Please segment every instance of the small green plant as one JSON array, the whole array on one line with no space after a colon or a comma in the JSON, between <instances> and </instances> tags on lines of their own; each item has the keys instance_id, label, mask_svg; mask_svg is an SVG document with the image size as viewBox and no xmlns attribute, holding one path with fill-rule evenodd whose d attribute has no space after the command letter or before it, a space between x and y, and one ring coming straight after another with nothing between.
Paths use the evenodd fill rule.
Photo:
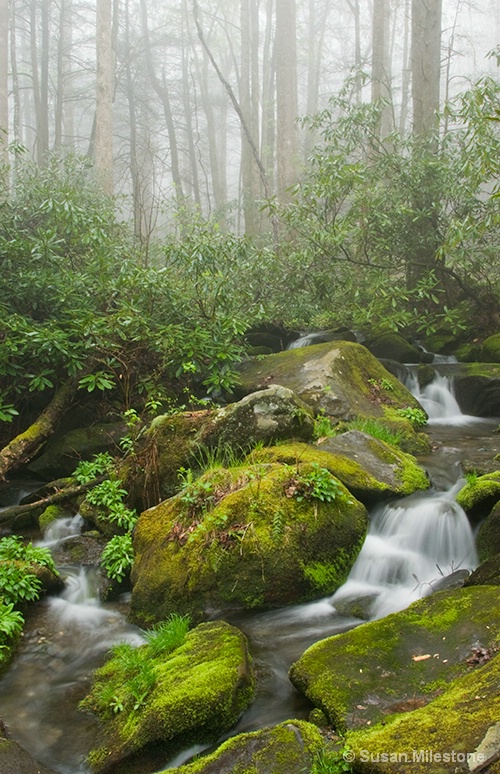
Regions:
<instances>
[{"instance_id":1,"label":"small green plant","mask_svg":"<svg viewBox=\"0 0 500 774\"><path fill-rule=\"evenodd\" d=\"M293 495L298 501L315 499L324 502L332 502L335 500L345 500L346 496L339 481L324 467L320 467L318 463L313 463L311 472L293 475L293 485L287 484L287 492L291 491Z\"/></svg>"},{"instance_id":2,"label":"small green plant","mask_svg":"<svg viewBox=\"0 0 500 774\"><path fill-rule=\"evenodd\" d=\"M321 438L331 437L337 435L337 430L333 426L330 419L323 413L325 412L320 412L314 421L314 426L313 437L315 441Z\"/></svg>"},{"instance_id":3,"label":"small green plant","mask_svg":"<svg viewBox=\"0 0 500 774\"><path fill-rule=\"evenodd\" d=\"M367 380L370 385L374 387L383 389L387 391L394 391L395 387L393 383L386 378L383 377L378 379L370 378Z\"/></svg>"},{"instance_id":4,"label":"small green plant","mask_svg":"<svg viewBox=\"0 0 500 774\"><path fill-rule=\"evenodd\" d=\"M475 485L479 477L479 475L477 471L469 471L464 474L464 476L466 480L469 485Z\"/></svg>"},{"instance_id":5,"label":"small green plant","mask_svg":"<svg viewBox=\"0 0 500 774\"><path fill-rule=\"evenodd\" d=\"M190 617L174 613L169 616L167 620L158 624L151 630L145 634L151 656L155 658L162 654L166 654L170 653L184 643L190 624Z\"/></svg>"},{"instance_id":6,"label":"small green plant","mask_svg":"<svg viewBox=\"0 0 500 774\"><path fill-rule=\"evenodd\" d=\"M8 652L10 644L21 634L24 623L24 617L19 611L15 610L13 602L6 602L0 598L0 666L3 660L2 656Z\"/></svg>"},{"instance_id":7,"label":"small green plant","mask_svg":"<svg viewBox=\"0 0 500 774\"><path fill-rule=\"evenodd\" d=\"M427 423L427 416L424 410L419 408L411 407L396 409L396 413L400 416L407 419L411 422L413 426L417 428L425 426Z\"/></svg>"},{"instance_id":8,"label":"small green plant","mask_svg":"<svg viewBox=\"0 0 500 774\"><path fill-rule=\"evenodd\" d=\"M180 500L186 507L189 514L195 516L201 512L205 512L210 509L214 501L213 486L212 481L201 478L195 478L192 468L181 467L178 472L179 477L182 483L182 487L180 493Z\"/></svg>"},{"instance_id":9,"label":"small green plant","mask_svg":"<svg viewBox=\"0 0 500 774\"><path fill-rule=\"evenodd\" d=\"M109 578L118 582L123 580L133 565L134 555L131 532L123 535L117 535L110 539L106 545L101 555L101 565L106 572Z\"/></svg>"},{"instance_id":10,"label":"small green plant","mask_svg":"<svg viewBox=\"0 0 500 774\"><path fill-rule=\"evenodd\" d=\"M79 462L72 476L81 484L88 483L98 477L105 474L109 474L112 468L114 462L113 459L109 453L101 453L93 456L92 460L87 461L83 460Z\"/></svg>"},{"instance_id":11,"label":"small green plant","mask_svg":"<svg viewBox=\"0 0 500 774\"><path fill-rule=\"evenodd\" d=\"M353 771L352 766L354 759L354 754L347 746L339 750L332 750L325 748L319 751L314 758L311 770L311 774L349 774Z\"/></svg>"},{"instance_id":12,"label":"small green plant","mask_svg":"<svg viewBox=\"0 0 500 774\"><path fill-rule=\"evenodd\" d=\"M79 383L80 388L85 389L89 392L92 392L96 390L102 391L111 390L116 386L115 384L113 375L105 371L99 371L80 378Z\"/></svg>"},{"instance_id":13,"label":"small green plant","mask_svg":"<svg viewBox=\"0 0 500 774\"><path fill-rule=\"evenodd\" d=\"M9 423L12 422L14 417L19 415L19 412L15 408L13 404L5 402L2 396L0 394L0 421Z\"/></svg>"},{"instance_id":14,"label":"small green plant","mask_svg":"<svg viewBox=\"0 0 500 774\"><path fill-rule=\"evenodd\" d=\"M351 429L366 433L384 442L394 446L399 446L399 445L403 439L402 433L393 430L375 419L369 419L358 418L348 423L348 428Z\"/></svg>"}]
</instances>

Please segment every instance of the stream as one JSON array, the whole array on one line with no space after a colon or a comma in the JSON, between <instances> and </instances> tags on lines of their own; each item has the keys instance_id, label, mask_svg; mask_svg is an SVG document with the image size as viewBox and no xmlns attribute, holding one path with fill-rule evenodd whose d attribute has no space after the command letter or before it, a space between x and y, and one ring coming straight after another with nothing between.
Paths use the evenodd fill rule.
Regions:
<instances>
[{"instance_id":1,"label":"stream","mask_svg":"<svg viewBox=\"0 0 500 774\"><path fill-rule=\"evenodd\" d=\"M451 381L439 376L421 392L409 371L409 386L428 413L433 452L420 461L429 473L432 489L371 509L369 534L345 584L333 596L310 603L265 612L217 611L213 617L223 618L242 629L248 638L259 676L257 698L235 726L216 745L231 735L272 725L293 717L307 717L311 705L293 687L287 677L289 667L314 641L350 629L363 621L353 613L371 620L403 608L436 588L445 576L458 570L472 570L477 563L473 531L465 514L453 498L462 485L460 461L474 452L474 460L482 453L490 459L499 451L499 436L492 434L499 421L463 416L454 397ZM89 689L91 672L102 663L109 648L122 640L137 644L143 641L140 630L126 622L127 598L115 604L99 602L96 569L65 566L58 568L67 579L65 591L58 597L49 597L37 604L27 622L24 638L14 662L0 680L0 714L13 738L35 758L60 774L88 774L84 760L95 739L96 722L76 708ZM41 543L50 547L80 532L83 520L78 516L52 524ZM165 761L163 771L179 765L204 748L197 746Z\"/></svg>"}]
</instances>

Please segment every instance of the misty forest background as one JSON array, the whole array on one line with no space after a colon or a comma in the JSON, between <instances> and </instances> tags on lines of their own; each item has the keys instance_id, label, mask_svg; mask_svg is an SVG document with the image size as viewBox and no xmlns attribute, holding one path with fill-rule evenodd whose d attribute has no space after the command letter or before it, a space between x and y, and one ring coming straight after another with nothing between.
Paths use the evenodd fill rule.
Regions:
<instances>
[{"instance_id":1,"label":"misty forest background","mask_svg":"<svg viewBox=\"0 0 500 774\"><path fill-rule=\"evenodd\" d=\"M500 329L499 65L500 5L493 0L329 0L29 0L0 0L0 109L2 180L0 199L0 416L4 442L26 424L26 417L58 398L64 406L78 393L107 396L103 412L133 410L154 414L230 391L237 378L237 365L249 350L248 332L272 324L296 331L344 326L368 332L385 325L421 340L440 331L472 343Z\"/></svg>"}]
</instances>

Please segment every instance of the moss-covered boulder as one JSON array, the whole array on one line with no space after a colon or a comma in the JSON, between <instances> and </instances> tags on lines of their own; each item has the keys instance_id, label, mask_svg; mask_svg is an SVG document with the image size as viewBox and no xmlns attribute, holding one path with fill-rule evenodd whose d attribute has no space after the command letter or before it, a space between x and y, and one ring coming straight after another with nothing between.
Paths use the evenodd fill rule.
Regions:
<instances>
[{"instance_id":1,"label":"moss-covered boulder","mask_svg":"<svg viewBox=\"0 0 500 774\"><path fill-rule=\"evenodd\" d=\"M315 726L302 720L289 720L276 726L238 735L225 742L215 752L192 763L170 770L171 774L290 774L310 771L316 757L323 748L324 744L321 734Z\"/></svg>"},{"instance_id":2,"label":"moss-covered boulder","mask_svg":"<svg viewBox=\"0 0 500 774\"><path fill-rule=\"evenodd\" d=\"M185 636L184 642L173 649L163 649L150 642L135 649L127 645L119 646L104 665L94 673L93 687L80 707L97 715L100 722L100 737L89 755L92 770L98 772L125 771L130 761L140 759L141 752L159 752L158 762L184 746L212 741L232 726L251 702L254 694L254 673L245 637L239 630L222 621L200 624Z\"/></svg>"},{"instance_id":3,"label":"moss-covered boulder","mask_svg":"<svg viewBox=\"0 0 500 774\"><path fill-rule=\"evenodd\" d=\"M465 586L482 585L500 585L500 552L490 559L486 560L479 565L469 577L464 584Z\"/></svg>"},{"instance_id":4,"label":"moss-covered boulder","mask_svg":"<svg viewBox=\"0 0 500 774\"><path fill-rule=\"evenodd\" d=\"M414 458L367 434L357 431L350 431L338 436L324 439L316 445L297 443L279 445L255 451L249 458L256 462L278 462L283 464L294 465L298 462L318 465L327 469L342 482L347 489L360 501L367 504L388 496L403 496L429 487L429 481L423 469L419 466Z\"/></svg>"},{"instance_id":5,"label":"moss-covered boulder","mask_svg":"<svg viewBox=\"0 0 500 774\"><path fill-rule=\"evenodd\" d=\"M487 363L500 363L500 333L497 333L485 339L482 345L480 360Z\"/></svg>"},{"instance_id":6,"label":"moss-covered boulder","mask_svg":"<svg viewBox=\"0 0 500 774\"><path fill-rule=\"evenodd\" d=\"M486 474L466 483L458 493L456 497L456 501L464 510L473 524L476 524L490 512L493 507L500 499L500 470L495 472Z\"/></svg>"},{"instance_id":7,"label":"moss-covered boulder","mask_svg":"<svg viewBox=\"0 0 500 774\"><path fill-rule=\"evenodd\" d=\"M500 552L500 502L498 502L487 517L481 524L478 531L476 539L476 544L479 558L482 562L492 558Z\"/></svg>"},{"instance_id":8,"label":"moss-covered boulder","mask_svg":"<svg viewBox=\"0 0 500 774\"><path fill-rule=\"evenodd\" d=\"M394 331L383 331L365 340L365 345L375 357L383 359L390 359L402 363L418 363L421 359L421 351L398 333Z\"/></svg>"},{"instance_id":9,"label":"moss-covered boulder","mask_svg":"<svg viewBox=\"0 0 500 774\"><path fill-rule=\"evenodd\" d=\"M115 450L119 441L127 432L127 426L122 422L99 424L72 430L62 435L57 436L48 441L42 454L28 465L28 469L33 473L44 478L69 475L73 472L80 459L88 460L98 453Z\"/></svg>"},{"instance_id":10,"label":"moss-covered boulder","mask_svg":"<svg viewBox=\"0 0 500 774\"><path fill-rule=\"evenodd\" d=\"M46 507L42 512L38 518L38 523L41 530L43 532L54 522L58 520L72 515L71 511L66 506L55 504L53 504Z\"/></svg>"},{"instance_id":11,"label":"moss-covered boulder","mask_svg":"<svg viewBox=\"0 0 500 774\"><path fill-rule=\"evenodd\" d=\"M261 389L270 382L280 384L291 389L316 411L322 410L329 416L348 421L358 416L383 416L384 405L396 408L413 407L418 408L419 404L409 391L363 346L352 342L339 341L290 350L268 356L258 361L247 361L240 366L240 391L242 395Z\"/></svg>"},{"instance_id":12,"label":"moss-covered boulder","mask_svg":"<svg viewBox=\"0 0 500 774\"><path fill-rule=\"evenodd\" d=\"M313 435L314 423L312 410L290 390L278 385L271 385L221 409L205 410L157 417L142 437L134 457L127 465L121 475L134 506L140 509L148 508L173 495L179 488L179 469L183 467L197 467L201 448L206 455L214 451L226 456L228 451L232 451L234 456L239 456L257 442L267 443L290 438L310 439Z\"/></svg>"},{"instance_id":13,"label":"moss-covered boulder","mask_svg":"<svg viewBox=\"0 0 500 774\"><path fill-rule=\"evenodd\" d=\"M414 774L469 774L480 771L495 774L500 772L500 659L499 653L479 668L472 669L446 687L443 693L426 706L405 714L399 714L370 729L349 733L346 740L353 760L353 770L360 774L400 774L405 771Z\"/></svg>"},{"instance_id":14,"label":"moss-covered boulder","mask_svg":"<svg viewBox=\"0 0 500 774\"><path fill-rule=\"evenodd\" d=\"M206 606L232 604L246 608L280 606L306 600L332 592L344 582L365 538L367 527L366 510L326 468L298 460L292 466L274 463L254 463L250 460L239 467L213 469L197 480L189 480L178 495L141 514L134 531L135 560L132 575L131 613L135 621L142 624L163 618L173 611L188 612L198 617Z\"/></svg>"},{"instance_id":15,"label":"moss-covered boulder","mask_svg":"<svg viewBox=\"0 0 500 774\"><path fill-rule=\"evenodd\" d=\"M427 703L444 690L449 681L470 671L480 661L482 652L487 653L497 646L500 623L500 588L491 586L465 588L440 592L416 602L404 611L393 614L375 622L364 624L349 632L325 639L311 646L290 669L291 682L323 711L333 725L340 730L381 722L392 713L412 710Z\"/></svg>"},{"instance_id":16,"label":"moss-covered boulder","mask_svg":"<svg viewBox=\"0 0 500 774\"><path fill-rule=\"evenodd\" d=\"M0 720L0 771L4 774L55 774L55 772L34 759L19 745L9 737L3 724Z\"/></svg>"}]
</instances>

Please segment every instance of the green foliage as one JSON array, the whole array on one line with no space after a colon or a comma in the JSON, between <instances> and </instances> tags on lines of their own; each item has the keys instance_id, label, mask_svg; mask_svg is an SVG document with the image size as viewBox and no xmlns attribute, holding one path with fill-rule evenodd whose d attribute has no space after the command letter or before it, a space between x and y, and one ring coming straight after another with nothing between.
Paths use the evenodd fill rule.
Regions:
<instances>
[{"instance_id":1,"label":"green foliage","mask_svg":"<svg viewBox=\"0 0 500 774\"><path fill-rule=\"evenodd\" d=\"M280 317L305 327L335 319L354 327L380 324L427 335L442 327L460 331L471 306L485 318L484 292L493 306L499 302L500 271L490 269L500 241L500 201L484 192L498 188L498 168L495 162L500 153L499 125L486 119L498 105L500 84L486 78L445 108L445 119L452 130L444 132L439 154L431 156L426 149L395 133L381 143L376 130L382 104L353 104L349 87L331 99L326 109L303 122L319 142L311 155L309 168L295 191L294 202L278 213L294 234L289 243L280 278L284 292L278 304ZM294 318L288 310L290 295L294 297ZM363 281L358 280L363 266Z\"/></svg>"},{"instance_id":2,"label":"green foliage","mask_svg":"<svg viewBox=\"0 0 500 774\"><path fill-rule=\"evenodd\" d=\"M323 413L319 413L316 417L314 421L314 426L313 435L314 441L322 438L335 436L338 432L332 424L330 418Z\"/></svg>"},{"instance_id":3,"label":"green foliage","mask_svg":"<svg viewBox=\"0 0 500 774\"><path fill-rule=\"evenodd\" d=\"M348 428L361 431L389 444L398 447L403 439L401 433L390 429L384 424L376 419L366 418L357 418L348 422Z\"/></svg>"},{"instance_id":4,"label":"green foliage","mask_svg":"<svg viewBox=\"0 0 500 774\"><path fill-rule=\"evenodd\" d=\"M396 414L400 416L409 420L415 428L419 428L425 426L427 423L427 416L424 410L419 408L411 407L404 407L396 410Z\"/></svg>"},{"instance_id":5,"label":"green foliage","mask_svg":"<svg viewBox=\"0 0 500 774\"><path fill-rule=\"evenodd\" d=\"M95 455L91 460L87 461L83 460L79 462L72 476L81 484L87 483L104 474L110 473L114 462L110 454L106 452Z\"/></svg>"},{"instance_id":6,"label":"green foliage","mask_svg":"<svg viewBox=\"0 0 500 774\"><path fill-rule=\"evenodd\" d=\"M346 500L346 495L339 481L325 468L321 467L317 463L313 463L311 472L295 475L293 479L293 495L298 501L315 499L324 502L332 502L336 500Z\"/></svg>"},{"instance_id":7,"label":"green foliage","mask_svg":"<svg viewBox=\"0 0 500 774\"><path fill-rule=\"evenodd\" d=\"M14 609L14 602L5 602L0 596L0 666L7 655L12 644L21 633L24 625L24 619L21 613Z\"/></svg>"},{"instance_id":8,"label":"green foliage","mask_svg":"<svg viewBox=\"0 0 500 774\"><path fill-rule=\"evenodd\" d=\"M21 631L24 622L23 615L14 609L15 605L25 602L36 601L40 596L42 589L42 583L33 571L33 565L45 566L55 572L55 565L48 549L34 546L30 543L24 544L19 536L11 536L0 539L0 659L2 651L7 650L11 639L15 638Z\"/></svg>"},{"instance_id":9,"label":"green foliage","mask_svg":"<svg viewBox=\"0 0 500 774\"><path fill-rule=\"evenodd\" d=\"M149 652L153 658L170 653L183 644L190 626L190 619L188 615L184 616L174 613L169 616L167 620L156 625L152 630L148 631L145 635L149 648Z\"/></svg>"},{"instance_id":10,"label":"green foliage","mask_svg":"<svg viewBox=\"0 0 500 774\"><path fill-rule=\"evenodd\" d=\"M325 748L321 750L316 754L311 770L311 774L349 774L353 771L352 766L352 761L354 761L354 756L348 747L344 747L339 750L333 750Z\"/></svg>"},{"instance_id":11,"label":"green foliage","mask_svg":"<svg viewBox=\"0 0 500 774\"><path fill-rule=\"evenodd\" d=\"M156 683L154 660L170 654L184 643L189 627L189 617L172 614L167 620L159 624L152 630L144 634L147 644L137 647L127 643L120 643L112 648L109 662L99 671L108 678L99 680L94 687L93 698L95 705L94 709L103 717L107 717L110 713L117 714L125 711L131 713L140 709Z\"/></svg>"},{"instance_id":12,"label":"green foliage","mask_svg":"<svg viewBox=\"0 0 500 774\"><path fill-rule=\"evenodd\" d=\"M110 579L121 583L130 570L133 564L134 556L131 532L122 535L117 535L111 538L106 545L101 555L101 565Z\"/></svg>"},{"instance_id":13,"label":"green foliage","mask_svg":"<svg viewBox=\"0 0 500 774\"><path fill-rule=\"evenodd\" d=\"M180 492L180 497L181 501L186 507L187 512L194 516L204 511L209 510L214 500L214 496L213 492L214 486L212 481L201 478L195 478L193 471L182 467L178 472L182 485Z\"/></svg>"}]
</instances>

